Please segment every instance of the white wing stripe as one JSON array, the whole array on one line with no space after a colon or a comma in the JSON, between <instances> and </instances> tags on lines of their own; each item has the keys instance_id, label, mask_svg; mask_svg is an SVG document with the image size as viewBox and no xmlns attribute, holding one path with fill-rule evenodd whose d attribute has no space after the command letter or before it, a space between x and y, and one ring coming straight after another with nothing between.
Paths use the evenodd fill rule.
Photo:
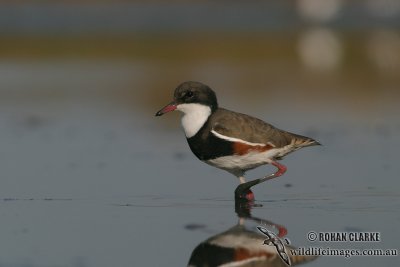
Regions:
<instances>
[{"instance_id":1,"label":"white wing stripe","mask_svg":"<svg viewBox=\"0 0 400 267\"><path fill-rule=\"evenodd\" d=\"M225 140L235 142L239 142L252 146L266 146L266 144L258 143L253 143L245 141L241 139L227 136L221 134L217 132L213 129L212 128L211 133L212 133L217 137Z\"/></svg>"}]
</instances>

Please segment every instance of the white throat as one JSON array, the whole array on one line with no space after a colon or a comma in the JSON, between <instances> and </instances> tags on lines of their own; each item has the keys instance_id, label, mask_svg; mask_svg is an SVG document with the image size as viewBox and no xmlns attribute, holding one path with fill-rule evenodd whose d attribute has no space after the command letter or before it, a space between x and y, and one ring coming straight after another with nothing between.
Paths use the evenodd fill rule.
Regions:
<instances>
[{"instance_id":1,"label":"white throat","mask_svg":"<svg viewBox=\"0 0 400 267\"><path fill-rule=\"evenodd\" d=\"M179 104L176 109L184 113L183 117L182 117L181 121L185 134L187 138L193 137L201 128L207 120L211 113L211 108L205 105L193 103L188 104Z\"/></svg>"}]
</instances>

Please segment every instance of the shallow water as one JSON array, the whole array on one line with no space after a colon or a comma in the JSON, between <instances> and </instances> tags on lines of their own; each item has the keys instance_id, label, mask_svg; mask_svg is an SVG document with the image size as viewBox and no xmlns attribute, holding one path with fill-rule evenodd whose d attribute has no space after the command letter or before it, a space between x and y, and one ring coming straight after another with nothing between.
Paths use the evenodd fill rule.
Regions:
<instances>
[{"instance_id":1,"label":"shallow water","mask_svg":"<svg viewBox=\"0 0 400 267\"><path fill-rule=\"evenodd\" d=\"M101 67L89 68L94 76L111 75L106 79L97 81L75 72L75 82L65 82L69 76L63 75L65 68L75 69L64 65L56 67L54 79L49 82L37 75L16 79L21 73L21 66L16 64L14 76L9 73L2 78L2 103L0 107L0 152L2 175L0 189L1 236L0 249L0 266L186 266L197 245L239 224L232 193L238 182L230 174L199 162L190 152L179 125L179 116L175 114L155 119L154 114L160 107L155 103L150 104L141 98L151 93L144 90L133 93L135 99L130 106L100 94L96 99L91 90L81 93L74 86L83 82L89 87L101 88L105 82L122 81L134 72L136 65L129 65L131 73L124 73L125 66L113 69L112 75ZM246 215L245 224L248 230L255 232L262 219L268 221L271 229L278 225L287 229L287 235L293 247L369 248L398 249L400 209L398 150L400 129L398 108L391 96L378 100L383 104L371 110L359 110L353 113L330 104L317 112L310 106L306 109L296 109L295 99L287 99L284 111L278 104L265 107L257 101L244 103L226 92L220 92L228 98L226 104L274 123L278 127L316 137L324 146L304 149L289 156L282 162L288 166L288 171L283 177L255 187L256 204L251 211L256 220ZM381 232L382 241L378 243L308 242L307 235L309 231L324 232ZM399 257L355 257L349 258L323 256L309 262L307 266L397 266ZM64 87L59 89L63 96L35 97L35 90L29 91L29 80L41 85L54 86L60 78ZM270 165L248 173L247 177L258 177L272 171ZM7 90L14 87L22 91Z\"/></svg>"}]
</instances>

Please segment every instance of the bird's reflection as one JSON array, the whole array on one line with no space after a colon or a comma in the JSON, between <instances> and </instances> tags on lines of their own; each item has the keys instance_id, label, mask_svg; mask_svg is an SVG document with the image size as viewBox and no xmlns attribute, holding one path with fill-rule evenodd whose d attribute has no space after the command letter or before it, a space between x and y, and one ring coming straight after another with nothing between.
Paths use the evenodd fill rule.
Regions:
<instances>
[{"instance_id":1,"label":"bird's reflection","mask_svg":"<svg viewBox=\"0 0 400 267\"><path fill-rule=\"evenodd\" d=\"M287 229L283 226L264 219L251 216L251 210L254 204L252 203L236 201L235 206L235 211L239 218L238 224L223 232L213 236L202 242L194 249L189 261L188 266L192 267L205 266L250 266L255 267L262 266L266 267L271 266L294 266L299 264L309 262L317 257L312 256L304 256L292 255L289 249L295 249L286 242L280 242L282 240L287 241L284 237L287 233ZM256 227L250 228L245 226L245 221L251 221L261 226L258 231ZM285 260L285 253L288 258ZM276 241L279 241L278 245Z\"/></svg>"}]
</instances>

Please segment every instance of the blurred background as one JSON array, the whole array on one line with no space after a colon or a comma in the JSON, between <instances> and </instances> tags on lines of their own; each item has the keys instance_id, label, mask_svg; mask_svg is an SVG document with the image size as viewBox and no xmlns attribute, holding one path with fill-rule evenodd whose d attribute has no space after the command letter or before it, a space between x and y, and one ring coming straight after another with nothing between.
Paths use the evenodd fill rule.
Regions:
<instances>
[{"instance_id":1,"label":"blurred background","mask_svg":"<svg viewBox=\"0 0 400 267\"><path fill-rule=\"evenodd\" d=\"M125 237L124 226L134 222L133 239L148 240L150 233L141 233L142 227L158 223L158 218L170 218L166 224L176 230L175 237L193 245L179 247L183 257L172 257L167 250L159 253L172 262L171 266L181 266L189 258L190 250L205 234L200 232L198 240L181 232L183 216L177 208L175 216L168 217L171 211L153 209L141 220L136 217L140 212L129 210L131 217L126 218L111 204L143 202L141 207L165 205L154 200L164 197L171 207L178 207L192 199L220 196L224 199L231 199L236 182L229 174L201 164L189 151L176 114L155 118L154 113L169 102L177 85L188 80L197 80L207 84L217 92L221 106L258 117L280 128L313 137L321 141L327 148L308 150L287 160L299 177L271 185L271 190L294 187L299 192L327 191L335 195L342 190L376 190L375 195L394 198L375 202L386 207L398 208L398 194L391 191L400 185L396 178L400 127L400 0L354 0L186 1L81 0L77 1L27 0L2 0L0 4L0 139L1 175L0 186L1 212L5 218L2 236L8 241L0 245L0 266L110 266L116 263L145 266L151 254L141 251L147 245L136 246L133 240ZM56 235L65 241L66 250L52 247ZM360 203L364 210L370 201L368 196ZM264 189L258 189L260 198L268 196ZM130 248L139 254L132 260ZM398 215L385 223L400 221ZM308 171L316 172L315 179L308 176ZM348 201L357 209L360 202ZM346 174L340 178L335 177L338 172ZM104 245L103 240L112 240L111 244ZM106 229L117 229L114 235ZM201 209L202 216L211 217ZM150 239L150 246L158 246ZM366 267L370 262L363 259ZM252 175L263 174L265 170Z\"/></svg>"},{"instance_id":2,"label":"blurred background","mask_svg":"<svg viewBox=\"0 0 400 267\"><path fill-rule=\"evenodd\" d=\"M352 113L362 110L369 112L378 106L379 99L398 96L400 56L400 39L398 30L400 25L400 2L395 0L367 0L353 1L331 0L324 1L310 0L288 1L198 1L121 1L94 0L74 1L20 1L1 1L0 16L1 100L6 101L29 95L35 100L48 98L51 102L76 97L95 103L100 98L114 101L131 106L135 111L148 113L171 97L171 91L182 81L194 79L208 84L226 98L237 98L245 94L251 105L269 105L278 98L290 96L302 101L302 106L329 105L339 105Z\"/></svg>"}]
</instances>

